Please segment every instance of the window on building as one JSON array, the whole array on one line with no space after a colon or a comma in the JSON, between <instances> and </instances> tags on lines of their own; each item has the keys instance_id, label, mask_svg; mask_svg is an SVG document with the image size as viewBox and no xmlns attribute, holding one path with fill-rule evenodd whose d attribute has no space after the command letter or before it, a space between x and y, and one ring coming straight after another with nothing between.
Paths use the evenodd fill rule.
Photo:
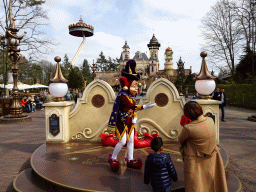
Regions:
<instances>
[{"instance_id":1,"label":"window on building","mask_svg":"<svg viewBox=\"0 0 256 192\"><path fill-rule=\"evenodd\" d=\"M152 72L154 72L154 69L152 65Z\"/></svg>"}]
</instances>

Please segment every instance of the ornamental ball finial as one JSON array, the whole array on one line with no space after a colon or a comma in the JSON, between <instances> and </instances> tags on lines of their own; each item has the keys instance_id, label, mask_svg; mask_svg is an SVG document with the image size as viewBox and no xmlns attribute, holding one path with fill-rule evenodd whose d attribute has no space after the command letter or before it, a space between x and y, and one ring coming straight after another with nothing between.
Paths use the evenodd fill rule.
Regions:
<instances>
[{"instance_id":1,"label":"ornamental ball finial","mask_svg":"<svg viewBox=\"0 0 256 192\"><path fill-rule=\"evenodd\" d=\"M200 53L201 58L202 57L206 57L207 56L207 52L204 51Z\"/></svg>"},{"instance_id":2,"label":"ornamental ball finial","mask_svg":"<svg viewBox=\"0 0 256 192\"><path fill-rule=\"evenodd\" d=\"M57 56L53 59L57 62L60 62L61 60L62 59L58 56Z\"/></svg>"}]
</instances>

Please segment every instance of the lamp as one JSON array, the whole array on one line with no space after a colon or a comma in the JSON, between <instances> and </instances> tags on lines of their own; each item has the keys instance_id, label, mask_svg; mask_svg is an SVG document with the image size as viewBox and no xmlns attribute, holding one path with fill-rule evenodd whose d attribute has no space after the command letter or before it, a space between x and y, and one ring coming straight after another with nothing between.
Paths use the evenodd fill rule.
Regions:
<instances>
[{"instance_id":1,"label":"lamp","mask_svg":"<svg viewBox=\"0 0 256 192\"><path fill-rule=\"evenodd\" d=\"M199 74L196 78L195 88L196 90L200 95L200 99L211 99L210 93L211 94L215 89L216 85L214 79L216 79L216 77L215 77L209 72L205 61L205 57L207 56L207 52L201 52L200 56L202 57L202 62L201 69Z\"/></svg>"},{"instance_id":2,"label":"lamp","mask_svg":"<svg viewBox=\"0 0 256 192\"><path fill-rule=\"evenodd\" d=\"M49 90L51 94L55 97L54 101L64 101L65 99L63 98L66 94L68 90L68 87L66 83L69 81L65 79L62 74L59 62L61 61L61 58L58 56L57 55L54 59L57 63L56 70L54 78L50 80Z\"/></svg>"}]
</instances>

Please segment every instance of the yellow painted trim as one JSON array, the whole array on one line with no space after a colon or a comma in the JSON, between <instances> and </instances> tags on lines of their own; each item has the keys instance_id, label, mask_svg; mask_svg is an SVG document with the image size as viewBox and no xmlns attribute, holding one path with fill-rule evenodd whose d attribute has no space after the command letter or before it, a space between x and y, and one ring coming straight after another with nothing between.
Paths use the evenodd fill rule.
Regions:
<instances>
[{"instance_id":1,"label":"yellow painted trim","mask_svg":"<svg viewBox=\"0 0 256 192\"><path fill-rule=\"evenodd\" d=\"M33 159L34 155L38 149L42 147L43 145L47 145L45 144L42 145L35 150L31 157L30 164L31 162L31 166L36 173L41 177L46 180L50 182L66 188L71 189L82 191L91 192L108 192L106 191L99 191L84 189L74 187L68 186L52 180L50 179L49 179L41 174L36 170L34 165L33 164Z\"/></svg>"},{"instance_id":2,"label":"yellow painted trim","mask_svg":"<svg viewBox=\"0 0 256 192\"><path fill-rule=\"evenodd\" d=\"M223 148L222 148L225 152L227 156L227 161L225 165L224 164L224 169L226 169L228 164L229 164L229 156L225 149ZM220 149L219 146L220 145L217 145L219 149ZM223 161L223 160L222 159L222 161Z\"/></svg>"},{"instance_id":3,"label":"yellow painted trim","mask_svg":"<svg viewBox=\"0 0 256 192\"><path fill-rule=\"evenodd\" d=\"M239 183L239 187L237 191L235 192L241 192L242 188L242 184L239 178L234 174L228 171L226 171L224 172L229 172L231 174L237 179Z\"/></svg>"},{"instance_id":4,"label":"yellow painted trim","mask_svg":"<svg viewBox=\"0 0 256 192\"><path fill-rule=\"evenodd\" d=\"M16 186L16 181L20 174L21 175L23 172L25 172L27 169L24 170L16 176L16 178L14 179L14 181L13 181L13 186L15 190L16 190L17 192L22 192L22 191L18 190L17 186ZM29 169L29 168L28 168Z\"/></svg>"},{"instance_id":5,"label":"yellow painted trim","mask_svg":"<svg viewBox=\"0 0 256 192\"><path fill-rule=\"evenodd\" d=\"M224 166L225 172L229 172L230 171L226 171L226 169L229 163L229 156L225 149L222 147L222 148L225 152L227 156L227 161L225 165ZM232 174L236 177L239 182L239 187L237 191L235 192L241 192L242 188L242 184L240 180L235 174L231 173Z\"/></svg>"},{"instance_id":6,"label":"yellow painted trim","mask_svg":"<svg viewBox=\"0 0 256 192\"><path fill-rule=\"evenodd\" d=\"M121 135L118 129L116 129L117 135L119 139L120 142L122 138L128 129L126 125L125 126L125 127Z\"/></svg>"},{"instance_id":7,"label":"yellow painted trim","mask_svg":"<svg viewBox=\"0 0 256 192\"><path fill-rule=\"evenodd\" d=\"M120 139L121 137L119 132L117 128L116 130L117 136L119 139L120 142L122 140Z\"/></svg>"},{"instance_id":8,"label":"yellow painted trim","mask_svg":"<svg viewBox=\"0 0 256 192\"><path fill-rule=\"evenodd\" d=\"M241 192L242 188L242 184L240 180L237 176L233 174L238 180L239 182L239 187L237 191L235 192Z\"/></svg>"},{"instance_id":9,"label":"yellow painted trim","mask_svg":"<svg viewBox=\"0 0 256 192\"><path fill-rule=\"evenodd\" d=\"M130 136L132 132L135 127L133 124L131 127L131 129L129 133L127 133L127 139L129 142ZM128 129L127 130L128 132Z\"/></svg>"},{"instance_id":10,"label":"yellow painted trim","mask_svg":"<svg viewBox=\"0 0 256 192\"><path fill-rule=\"evenodd\" d=\"M126 95L126 96L132 105L135 101L135 100Z\"/></svg>"}]
</instances>

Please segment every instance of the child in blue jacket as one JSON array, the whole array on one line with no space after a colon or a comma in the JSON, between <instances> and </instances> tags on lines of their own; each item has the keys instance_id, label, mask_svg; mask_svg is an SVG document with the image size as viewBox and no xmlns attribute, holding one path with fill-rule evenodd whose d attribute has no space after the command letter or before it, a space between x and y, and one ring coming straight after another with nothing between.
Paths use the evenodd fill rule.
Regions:
<instances>
[{"instance_id":1,"label":"child in blue jacket","mask_svg":"<svg viewBox=\"0 0 256 192\"><path fill-rule=\"evenodd\" d=\"M172 179L175 183L178 179L177 174L169 154L161 153L163 149L163 145L162 138L160 137L156 137L158 138L153 139L150 144L152 149L155 153L153 153L149 154L146 160L145 164L144 179L144 183L147 184L151 183L152 188L153 186L153 191L156 192L160 191L169 192L171 191L171 181Z\"/></svg>"}]
</instances>

